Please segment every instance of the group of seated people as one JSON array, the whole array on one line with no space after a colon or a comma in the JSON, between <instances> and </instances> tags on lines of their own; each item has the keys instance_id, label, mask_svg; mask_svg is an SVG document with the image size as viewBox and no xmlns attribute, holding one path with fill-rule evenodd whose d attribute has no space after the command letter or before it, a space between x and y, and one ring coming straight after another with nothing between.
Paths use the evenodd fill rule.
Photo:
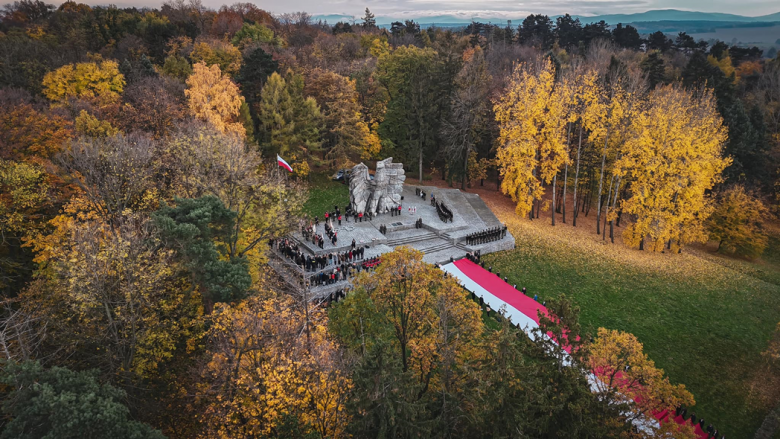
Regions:
<instances>
[{"instance_id":1,"label":"group of seated people","mask_svg":"<svg viewBox=\"0 0 780 439\"><path fill-rule=\"evenodd\" d=\"M495 227L478 232L473 233L466 236L466 241L467 245L473 245L482 244L502 239L504 238L506 234L507 229L506 225L501 227Z\"/></svg>"},{"instance_id":2,"label":"group of seated people","mask_svg":"<svg viewBox=\"0 0 780 439\"><path fill-rule=\"evenodd\" d=\"M443 202L436 202L435 204L439 218L444 222L453 222L453 215L451 211L447 208Z\"/></svg>"}]
</instances>

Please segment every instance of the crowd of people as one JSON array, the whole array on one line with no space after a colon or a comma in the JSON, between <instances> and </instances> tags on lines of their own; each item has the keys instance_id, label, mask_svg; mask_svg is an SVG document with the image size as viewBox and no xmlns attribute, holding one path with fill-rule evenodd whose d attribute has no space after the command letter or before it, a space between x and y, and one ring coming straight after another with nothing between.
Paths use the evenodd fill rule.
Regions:
<instances>
[{"instance_id":1,"label":"crowd of people","mask_svg":"<svg viewBox=\"0 0 780 439\"><path fill-rule=\"evenodd\" d=\"M360 262L364 257L365 247L356 247L354 240L351 249L343 252L336 252L318 255L308 255L303 253L299 248L298 244L287 238L273 240L272 245L279 253L285 256L289 259L296 265L307 271L316 271L323 270L329 266L336 266L351 263Z\"/></svg>"},{"instance_id":2,"label":"crowd of people","mask_svg":"<svg viewBox=\"0 0 780 439\"><path fill-rule=\"evenodd\" d=\"M501 227L496 227L473 233L466 236L466 241L467 245L475 245L482 244L502 239L506 236L507 229L506 225Z\"/></svg>"},{"instance_id":3,"label":"crowd of people","mask_svg":"<svg viewBox=\"0 0 780 439\"><path fill-rule=\"evenodd\" d=\"M426 192L420 189L421 188L416 188L415 190L415 194L420 197L424 200L426 199Z\"/></svg>"},{"instance_id":4,"label":"crowd of people","mask_svg":"<svg viewBox=\"0 0 780 439\"><path fill-rule=\"evenodd\" d=\"M333 270L324 270L309 277L309 283L311 287L320 286L331 285L341 281L348 280L357 273L364 271L369 271L374 269L380 264L381 260L378 256L359 262L355 262L349 263L343 262L334 266Z\"/></svg>"}]
</instances>

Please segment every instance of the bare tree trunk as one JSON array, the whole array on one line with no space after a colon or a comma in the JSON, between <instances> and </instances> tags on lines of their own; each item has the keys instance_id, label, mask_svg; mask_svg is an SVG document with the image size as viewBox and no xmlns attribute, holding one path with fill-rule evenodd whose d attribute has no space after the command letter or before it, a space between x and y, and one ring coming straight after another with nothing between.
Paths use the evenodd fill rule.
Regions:
<instances>
[{"instance_id":1,"label":"bare tree trunk","mask_svg":"<svg viewBox=\"0 0 780 439\"><path fill-rule=\"evenodd\" d=\"M419 182L422 183L423 181L423 149L421 144L420 143L419 156Z\"/></svg>"},{"instance_id":2,"label":"bare tree trunk","mask_svg":"<svg viewBox=\"0 0 780 439\"><path fill-rule=\"evenodd\" d=\"M616 203L618 199L621 181L622 177L618 177L617 183L615 187L614 198L612 202L612 206L611 210L614 212L616 208ZM609 219L610 231L610 240L614 245L614 219Z\"/></svg>"},{"instance_id":3,"label":"bare tree trunk","mask_svg":"<svg viewBox=\"0 0 780 439\"><path fill-rule=\"evenodd\" d=\"M464 164L463 176L462 179L461 190L465 190L466 182L468 174L468 160L470 153L470 146L466 148L466 150Z\"/></svg>"},{"instance_id":4,"label":"bare tree trunk","mask_svg":"<svg viewBox=\"0 0 780 439\"><path fill-rule=\"evenodd\" d=\"M565 165L563 185L561 206L562 212L562 221L565 225L566 221L566 194L568 171L568 162L570 158L570 149L571 133L572 125L570 122L568 126L567 141L567 161Z\"/></svg>"},{"instance_id":5,"label":"bare tree trunk","mask_svg":"<svg viewBox=\"0 0 780 439\"><path fill-rule=\"evenodd\" d=\"M601 193L603 189L603 183L604 173L607 151L609 133L608 132L605 138L605 143L603 151L599 183L598 194L598 201L597 199L598 206L596 226L597 226L597 235L600 234L600 222L601 216L602 200Z\"/></svg>"},{"instance_id":6,"label":"bare tree trunk","mask_svg":"<svg viewBox=\"0 0 780 439\"><path fill-rule=\"evenodd\" d=\"M573 203L573 226L576 227L576 222L578 215L577 192L579 181L580 159L581 155L582 137L582 124L580 124L579 131L579 141L577 153L577 158L575 176L574 188Z\"/></svg>"},{"instance_id":7,"label":"bare tree trunk","mask_svg":"<svg viewBox=\"0 0 780 439\"><path fill-rule=\"evenodd\" d=\"M612 197L612 191L614 183L615 178L613 174L610 183L609 190L605 205L606 211L604 217L604 222L602 230L602 240L605 240L606 236L606 226L607 218L609 215L609 208Z\"/></svg>"},{"instance_id":8,"label":"bare tree trunk","mask_svg":"<svg viewBox=\"0 0 780 439\"><path fill-rule=\"evenodd\" d=\"M552 203L551 216L552 226L555 226L556 200L557 177L557 174L556 174L553 179L552 190Z\"/></svg>"}]
</instances>

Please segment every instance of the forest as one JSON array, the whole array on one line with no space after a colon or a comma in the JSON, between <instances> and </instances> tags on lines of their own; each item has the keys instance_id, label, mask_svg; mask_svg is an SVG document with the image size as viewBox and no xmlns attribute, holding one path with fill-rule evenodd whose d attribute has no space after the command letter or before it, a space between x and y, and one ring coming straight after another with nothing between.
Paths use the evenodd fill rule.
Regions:
<instances>
[{"instance_id":1,"label":"forest","mask_svg":"<svg viewBox=\"0 0 780 439\"><path fill-rule=\"evenodd\" d=\"M18 0L0 11L0 438L323 438L327 437L604 438L694 438L693 429L672 423L641 428L642 420L661 411L696 406L695 396L677 376L671 381L630 332L581 324L582 309L570 295L545 292L550 313L531 340L494 310L484 312L456 283L408 247L384 255L375 273L360 273L347 297L335 304L308 303L269 269L268 243L299 229L326 176L360 162L391 158L405 164L408 182L432 180L463 189L490 185L511 200L513 220L586 229L607 247L674 258L709 242L717 253L737 261L758 261L771 245L780 199L780 57L766 57L762 50L658 32L642 36L634 27L531 14L517 26L473 23L461 29L422 28L411 20L380 28L368 8L358 22L316 23L307 13L275 14L245 2L210 10L196 0L171 0L154 9L90 6L69 0L57 7L38 0ZM780 332L759 334L767 392L756 411L763 418L780 400ZM751 437L758 425L748 432L724 425L730 437ZM277 155L292 165L289 177L277 168ZM601 386L589 384L590 372L598 370Z\"/></svg>"}]
</instances>

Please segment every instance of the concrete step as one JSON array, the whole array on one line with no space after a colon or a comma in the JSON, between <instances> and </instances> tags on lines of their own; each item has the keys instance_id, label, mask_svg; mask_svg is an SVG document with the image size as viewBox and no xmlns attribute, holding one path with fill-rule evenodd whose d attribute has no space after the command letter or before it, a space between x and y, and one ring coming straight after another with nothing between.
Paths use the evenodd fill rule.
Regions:
<instances>
[{"instance_id":1,"label":"concrete step","mask_svg":"<svg viewBox=\"0 0 780 439\"><path fill-rule=\"evenodd\" d=\"M385 243L389 246L398 246L436 238L436 234L431 232L427 232L421 234L399 238L390 239Z\"/></svg>"},{"instance_id":2,"label":"concrete step","mask_svg":"<svg viewBox=\"0 0 780 439\"><path fill-rule=\"evenodd\" d=\"M455 247L454 246L454 245L448 242L447 242L433 246L421 249L422 252L427 254L428 253L432 253L451 248Z\"/></svg>"}]
</instances>

